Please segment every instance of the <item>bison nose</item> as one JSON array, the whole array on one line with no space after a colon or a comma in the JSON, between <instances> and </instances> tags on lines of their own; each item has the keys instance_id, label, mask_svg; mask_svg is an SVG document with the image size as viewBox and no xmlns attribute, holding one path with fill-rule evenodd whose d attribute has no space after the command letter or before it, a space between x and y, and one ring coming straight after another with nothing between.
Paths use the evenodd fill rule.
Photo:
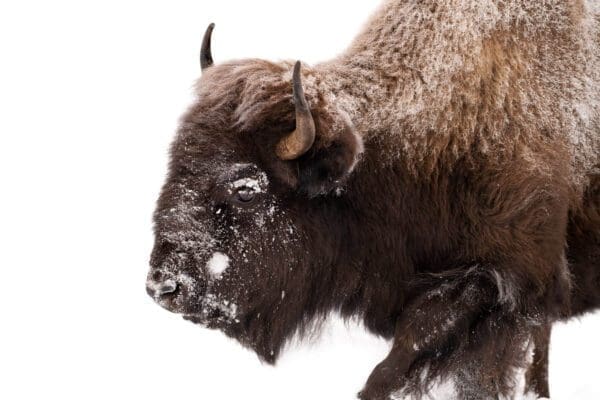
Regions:
<instances>
[{"instance_id":1,"label":"bison nose","mask_svg":"<svg viewBox=\"0 0 600 400\"><path fill-rule=\"evenodd\" d=\"M158 298L167 296L176 292L178 287L177 283L173 279L168 279L163 282L148 282L146 287L148 294L152 297Z\"/></svg>"},{"instance_id":2,"label":"bison nose","mask_svg":"<svg viewBox=\"0 0 600 400\"><path fill-rule=\"evenodd\" d=\"M157 290L156 291L158 295L162 296L168 294L174 293L177 289L177 283L173 280L172 279L168 279L162 283L157 286Z\"/></svg>"}]
</instances>

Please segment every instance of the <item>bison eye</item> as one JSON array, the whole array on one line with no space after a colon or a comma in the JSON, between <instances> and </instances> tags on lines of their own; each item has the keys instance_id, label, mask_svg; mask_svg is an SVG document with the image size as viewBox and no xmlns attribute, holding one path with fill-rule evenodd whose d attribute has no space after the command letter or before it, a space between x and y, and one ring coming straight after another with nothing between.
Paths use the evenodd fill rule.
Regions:
<instances>
[{"instance_id":1,"label":"bison eye","mask_svg":"<svg viewBox=\"0 0 600 400\"><path fill-rule=\"evenodd\" d=\"M255 197L255 192L253 189L246 187L241 187L236 193L237 200L242 203L250 203Z\"/></svg>"}]
</instances>

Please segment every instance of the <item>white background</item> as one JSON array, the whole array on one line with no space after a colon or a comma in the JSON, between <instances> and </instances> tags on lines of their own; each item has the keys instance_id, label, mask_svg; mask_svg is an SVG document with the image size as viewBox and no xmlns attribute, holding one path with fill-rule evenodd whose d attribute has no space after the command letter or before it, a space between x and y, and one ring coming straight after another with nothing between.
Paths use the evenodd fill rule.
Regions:
<instances>
[{"instance_id":1,"label":"white background","mask_svg":"<svg viewBox=\"0 0 600 400\"><path fill-rule=\"evenodd\" d=\"M139 1L37 1L1 2L0 11L0 398L5 399L302 399L352 399L378 361L384 357L389 344L364 333L359 327L333 320L319 341L290 349L276 368L261 365L254 355L216 332L206 331L160 309L145 295L144 284L149 253L152 247L151 214L165 173L167 149L180 115L191 98L191 84L199 76L198 53L202 35L209 22L217 22L213 44L215 60L252 57L274 59L301 59L312 64L342 51L379 1L348 2L343 0L199 1ZM551 375L554 399L600 399L600 384L594 361L600 359L600 315L556 328L553 345Z\"/></svg>"}]
</instances>

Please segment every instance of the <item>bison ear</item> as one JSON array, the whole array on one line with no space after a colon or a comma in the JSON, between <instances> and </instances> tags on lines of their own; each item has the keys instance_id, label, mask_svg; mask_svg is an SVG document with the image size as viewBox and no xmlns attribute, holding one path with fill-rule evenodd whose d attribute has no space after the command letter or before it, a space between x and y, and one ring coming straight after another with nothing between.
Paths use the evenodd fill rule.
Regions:
<instances>
[{"instance_id":1,"label":"bison ear","mask_svg":"<svg viewBox=\"0 0 600 400\"><path fill-rule=\"evenodd\" d=\"M326 194L342 186L355 167L363 152L363 142L349 118L345 114L340 112L335 123L328 118L315 118L318 134L314 145L310 151L298 160L298 188L310 196L316 196Z\"/></svg>"},{"instance_id":2,"label":"bison ear","mask_svg":"<svg viewBox=\"0 0 600 400\"><path fill-rule=\"evenodd\" d=\"M301 64L298 60L294 67L292 80L293 96L295 107L295 129L280 139L275 147L275 153L280 162L285 163L283 168L278 168L277 174L283 182L304 192L310 196L316 196L325 194L341 186L352 171L363 151L362 139L357 133L351 120L346 114L335 107L321 105L312 111L304 94L301 71Z\"/></svg>"}]
</instances>

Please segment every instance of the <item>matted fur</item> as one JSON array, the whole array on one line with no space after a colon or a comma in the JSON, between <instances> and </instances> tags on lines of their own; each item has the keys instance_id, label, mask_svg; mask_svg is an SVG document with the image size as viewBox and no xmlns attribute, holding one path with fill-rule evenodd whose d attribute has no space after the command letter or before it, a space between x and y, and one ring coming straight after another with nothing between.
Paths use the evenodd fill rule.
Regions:
<instances>
[{"instance_id":1,"label":"matted fur","mask_svg":"<svg viewBox=\"0 0 600 400\"><path fill-rule=\"evenodd\" d=\"M184 314L187 319L221 330L255 350L263 360L274 363L286 341L295 333L307 334L331 311L362 319L370 331L395 340L393 350L374 371L360 395L361 399L382 400L394 393L424 394L440 378L453 377L460 398L514 397L516 369L524 368L531 339L536 344L526 388L548 397L547 350L551 323L574 312L578 314L600 306L600 8L594 1L431 1L387 0L343 55L316 66L303 65L303 86L318 131L314 147L298 160L282 161L275 156L275 145L295 127L291 82L293 63L245 59L208 67L197 84L197 100L186 113L172 147L170 171L155 214L156 243L151 262L148 291L166 309ZM214 253L227 262L218 278L210 274L205 265ZM159 295L160 282L177 282L177 290ZM237 198L239 187L253 194L250 203Z\"/></svg>"}]
</instances>

